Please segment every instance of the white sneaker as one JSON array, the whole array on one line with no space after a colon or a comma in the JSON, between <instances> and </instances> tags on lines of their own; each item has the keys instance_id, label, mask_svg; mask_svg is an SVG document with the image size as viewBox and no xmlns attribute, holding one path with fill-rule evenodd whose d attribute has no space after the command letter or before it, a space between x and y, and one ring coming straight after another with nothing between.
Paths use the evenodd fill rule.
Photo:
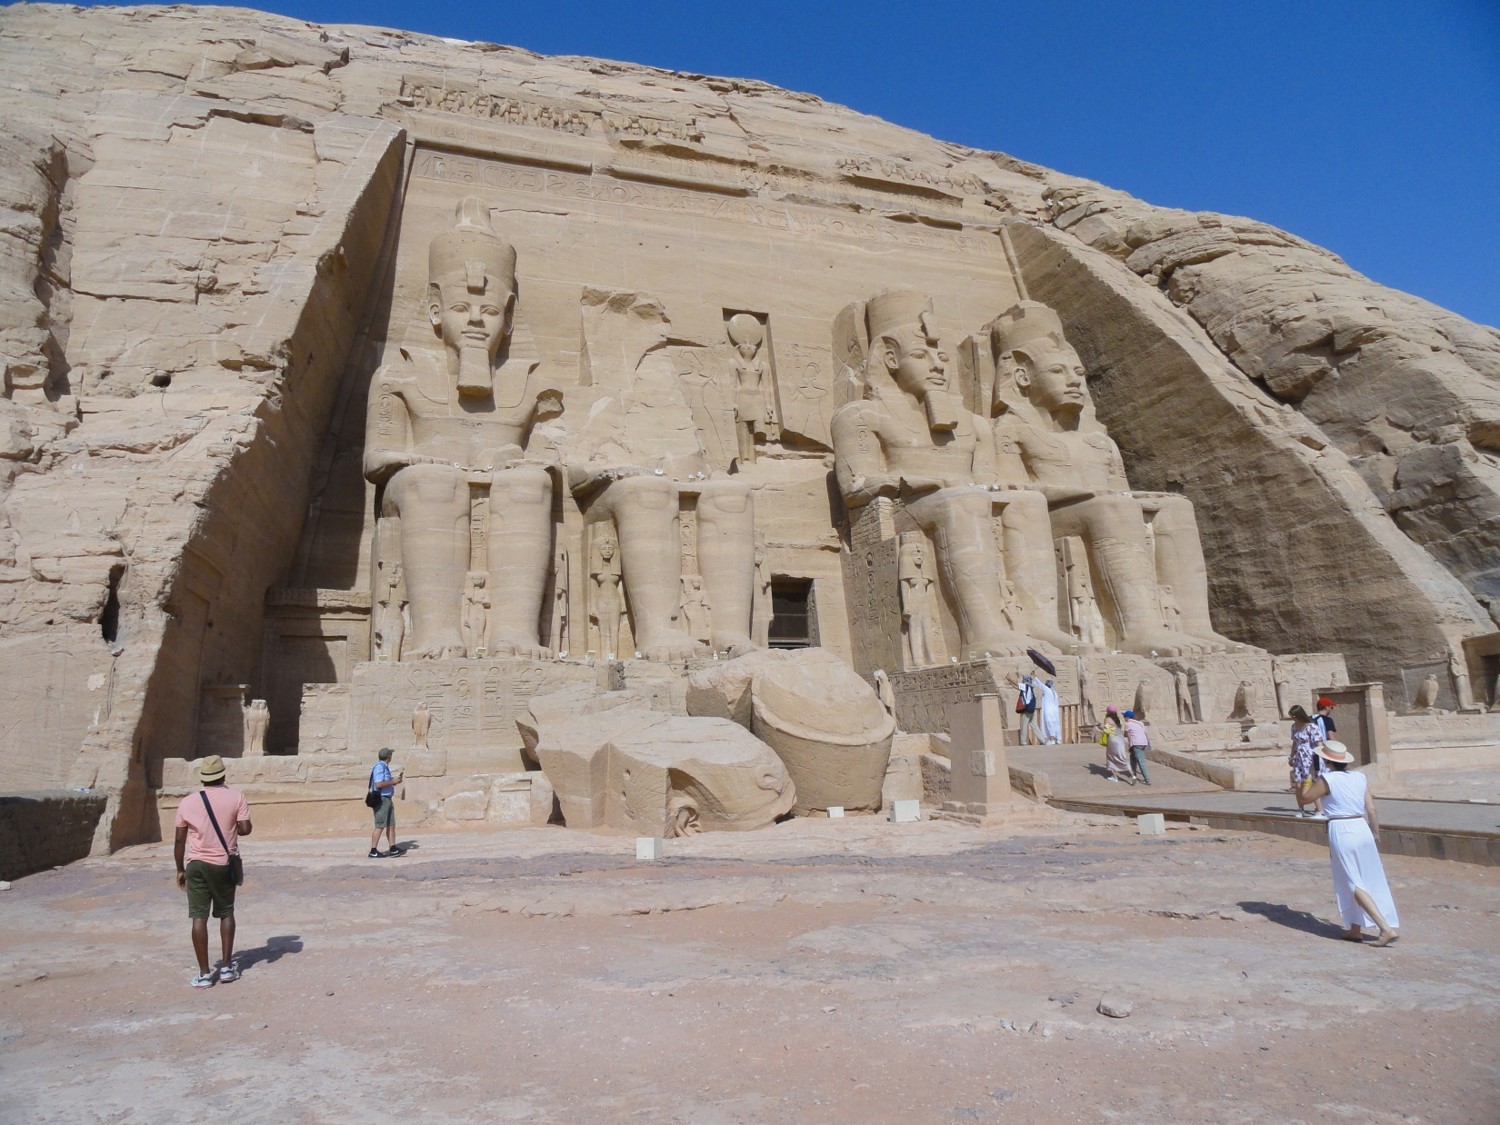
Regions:
<instances>
[{"instance_id":1,"label":"white sneaker","mask_svg":"<svg viewBox=\"0 0 1500 1125\"><path fill-rule=\"evenodd\" d=\"M208 973L198 973L194 975L190 982L193 989L206 989L212 987L216 982L216 973L211 969Z\"/></svg>"}]
</instances>

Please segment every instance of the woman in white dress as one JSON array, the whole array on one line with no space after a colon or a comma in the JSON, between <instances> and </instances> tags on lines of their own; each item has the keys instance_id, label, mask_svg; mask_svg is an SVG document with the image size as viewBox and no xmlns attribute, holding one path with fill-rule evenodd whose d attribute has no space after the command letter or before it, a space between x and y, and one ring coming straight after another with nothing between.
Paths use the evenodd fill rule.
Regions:
<instances>
[{"instance_id":1,"label":"woman in white dress","mask_svg":"<svg viewBox=\"0 0 1500 1125\"><path fill-rule=\"evenodd\" d=\"M1374 926L1380 933L1374 945L1384 947L1397 940L1399 921L1375 839L1380 828L1365 774L1347 769L1354 759L1343 744L1335 741L1318 745L1316 752L1326 765L1321 777L1295 795L1300 805L1322 798L1322 810L1327 818L1331 868L1340 914L1347 929L1345 940L1363 941L1363 926Z\"/></svg>"},{"instance_id":2,"label":"woman in white dress","mask_svg":"<svg viewBox=\"0 0 1500 1125\"><path fill-rule=\"evenodd\" d=\"M1122 780L1134 786L1135 780L1119 713L1116 707L1109 705L1106 710L1106 715L1100 730L1099 740L1106 749L1106 767L1108 771L1107 781L1115 782Z\"/></svg>"}]
</instances>

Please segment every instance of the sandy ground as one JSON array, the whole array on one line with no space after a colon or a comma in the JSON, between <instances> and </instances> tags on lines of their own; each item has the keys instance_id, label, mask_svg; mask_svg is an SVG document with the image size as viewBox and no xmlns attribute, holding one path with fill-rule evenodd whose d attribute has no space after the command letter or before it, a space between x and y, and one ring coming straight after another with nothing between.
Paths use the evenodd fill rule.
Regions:
<instances>
[{"instance_id":1,"label":"sandy ground","mask_svg":"<svg viewBox=\"0 0 1500 1125\"><path fill-rule=\"evenodd\" d=\"M557 829L418 836L405 859L365 860L366 841L245 841L249 880L238 905L243 980L194 992L184 897L172 884L169 848L156 844L31 877L0 894L0 1121L168 1122L223 1116L242 1122L519 1121L1216 1121L1500 1122L1500 870L1388 856L1404 937L1387 951L1339 941L1325 851L1289 840L1175 825L1165 838L1137 838L1124 822L1066 816L1005 830L873 820L795 821L764 832L669 841L665 861L637 863L632 842ZM1095 1009L1106 995L1131 1005L1129 1018L1109 1018Z\"/></svg>"}]
</instances>

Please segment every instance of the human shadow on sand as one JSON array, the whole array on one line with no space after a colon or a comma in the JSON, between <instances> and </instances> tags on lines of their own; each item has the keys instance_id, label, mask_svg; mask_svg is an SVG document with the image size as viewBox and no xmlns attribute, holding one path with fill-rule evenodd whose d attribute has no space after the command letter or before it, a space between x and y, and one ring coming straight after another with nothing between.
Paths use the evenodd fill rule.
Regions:
<instances>
[{"instance_id":1,"label":"human shadow on sand","mask_svg":"<svg viewBox=\"0 0 1500 1125\"><path fill-rule=\"evenodd\" d=\"M268 938L264 945L255 948L238 951L235 958L239 963L242 970L258 964L273 962L288 954L300 953L304 947L300 935L279 935Z\"/></svg>"},{"instance_id":2,"label":"human shadow on sand","mask_svg":"<svg viewBox=\"0 0 1500 1125\"><path fill-rule=\"evenodd\" d=\"M1295 910L1286 905L1257 901L1240 901L1238 906L1247 913L1260 915L1273 922L1304 933L1327 938L1342 938L1344 931L1342 927L1319 918L1308 912Z\"/></svg>"}]
</instances>

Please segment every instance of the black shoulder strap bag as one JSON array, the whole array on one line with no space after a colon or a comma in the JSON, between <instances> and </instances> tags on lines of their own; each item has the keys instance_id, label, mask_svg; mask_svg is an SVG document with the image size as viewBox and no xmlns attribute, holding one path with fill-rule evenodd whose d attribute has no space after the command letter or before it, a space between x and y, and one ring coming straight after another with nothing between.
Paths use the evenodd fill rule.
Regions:
<instances>
[{"instance_id":1,"label":"black shoulder strap bag","mask_svg":"<svg viewBox=\"0 0 1500 1125\"><path fill-rule=\"evenodd\" d=\"M244 876L242 859L237 853L231 854L223 833L218 824L206 791L200 789L200 794L212 825L226 854L231 882L236 886L243 886Z\"/></svg>"}]
</instances>

